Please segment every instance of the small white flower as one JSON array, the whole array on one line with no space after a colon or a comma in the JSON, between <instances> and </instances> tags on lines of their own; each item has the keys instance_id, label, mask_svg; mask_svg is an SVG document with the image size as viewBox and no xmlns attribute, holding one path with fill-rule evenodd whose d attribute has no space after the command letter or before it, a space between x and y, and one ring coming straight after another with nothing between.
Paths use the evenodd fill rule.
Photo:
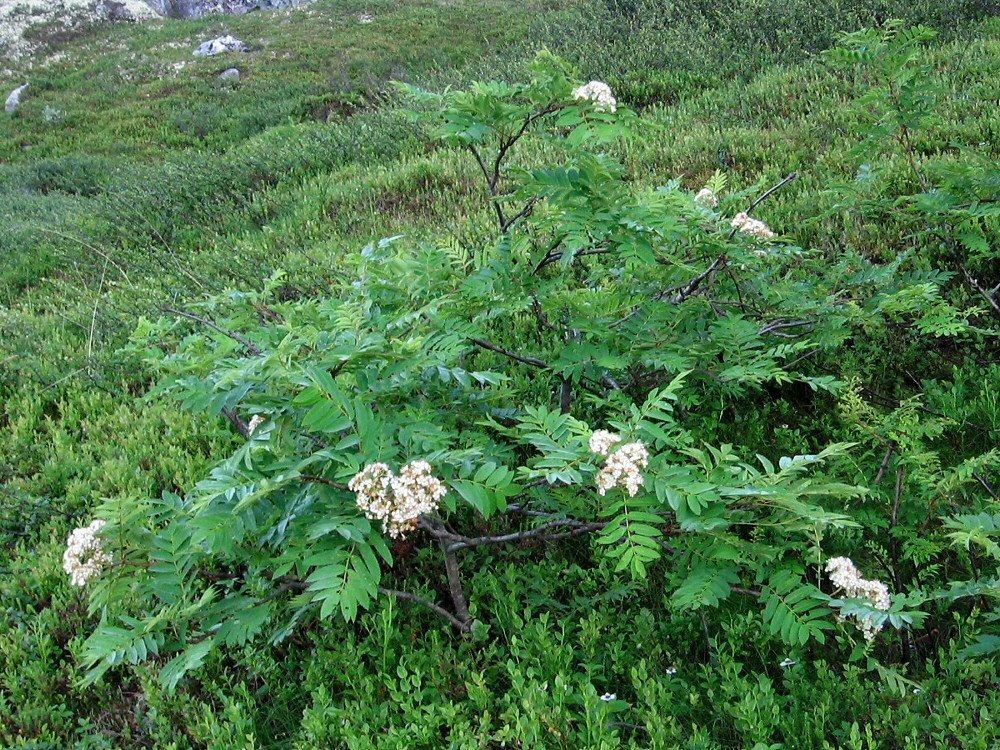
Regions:
<instances>
[{"instance_id":1,"label":"small white flower","mask_svg":"<svg viewBox=\"0 0 1000 750\"><path fill-rule=\"evenodd\" d=\"M795 660L786 657L779 665L780 667L785 668L795 665L797 663Z\"/></svg>"},{"instance_id":2,"label":"small white flower","mask_svg":"<svg viewBox=\"0 0 1000 750\"><path fill-rule=\"evenodd\" d=\"M616 700L617 696L613 693L606 693L600 697L600 700L606 702Z\"/></svg>"},{"instance_id":3,"label":"small white flower","mask_svg":"<svg viewBox=\"0 0 1000 750\"><path fill-rule=\"evenodd\" d=\"M676 667L672 666L667 668L666 667L665 674L669 675L673 675L677 673L678 669Z\"/></svg>"}]
</instances>

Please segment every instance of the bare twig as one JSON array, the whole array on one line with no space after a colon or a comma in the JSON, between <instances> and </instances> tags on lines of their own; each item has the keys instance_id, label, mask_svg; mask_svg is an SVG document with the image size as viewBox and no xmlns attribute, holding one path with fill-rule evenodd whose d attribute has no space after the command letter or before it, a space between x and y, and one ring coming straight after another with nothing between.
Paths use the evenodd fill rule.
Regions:
<instances>
[{"instance_id":1,"label":"bare twig","mask_svg":"<svg viewBox=\"0 0 1000 750\"><path fill-rule=\"evenodd\" d=\"M109 263L115 267L127 282L131 285L132 283L130 279L122 266L115 261L108 255L99 249L76 237L68 235L53 229L44 227L35 227L39 231L46 232L77 243L83 247L92 251L104 259L106 263Z\"/></svg>"},{"instance_id":2,"label":"bare twig","mask_svg":"<svg viewBox=\"0 0 1000 750\"><path fill-rule=\"evenodd\" d=\"M520 362L542 369L551 369L549 365L541 360L533 357L526 357L504 349L493 343L482 339L474 338L469 338L470 342L482 348L493 351Z\"/></svg>"},{"instance_id":3,"label":"bare twig","mask_svg":"<svg viewBox=\"0 0 1000 750\"><path fill-rule=\"evenodd\" d=\"M766 191L760 196L749 204L745 212L748 215L757 207L782 187L794 180L797 176L797 172L792 172L775 185ZM730 241L734 238L739 228L733 227L728 237Z\"/></svg>"},{"instance_id":4,"label":"bare twig","mask_svg":"<svg viewBox=\"0 0 1000 750\"><path fill-rule=\"evenodd\" d=\"M987 479L980 474L979 472L973 471L972 476L980 482L980 483L987 491L994 500L1000 499L1000 496Z\"/></svg>"},{"instance_id":5,"label":"bare twig","mask_svg":"<svg viewBox=\"0 0 1000 750\"><path fill-rule=\"evenodd\" d=\"M245 347L250 354L256 356L262 354L262 350L245 338L233 331L227 330L222 328L213 322L204 318L179 310L166 306L161 308L162 311L173 314L192 320L212 329L236 341Z\"/></svg>"},{"instance_id":6,"label":"bare twig","mask_svg":"<svg viewBox=\"0 0 1000 750\"><path fill-rule=\"evenodd\" d=\"M349 490L348 486L320 476L308 474L303 474L299 477L306 481L327 485L339 490Z\"/></svg>"},{"instance_id":7,"label":"bare twig","mask_svg":"<svg viewBox=\"0 0 1000 750\"><path fill-rule=\"evenodd\" d=\"M896 445L894 442L890 442L878 471L873 483L876 486L880 484L888 467L890 460L896 449Z\"/></svg>"},{"instance_id":8,"label":"bare twig","mask_svg":"<svg viewBox=\"0 0 1000 750\"><path fill-rule=\"evenodd\" d=\"M586 534L602 529L606 524L602 522L587 522L570 519L562 519L549 522L525 531L520 531L498 536L464 537L447 545L446 549L451 552L491 544L500 544L538 538L549 540L557 538L569 538ZM561 532L558 536L546 534L550 529L570 529L566 532Z\"/></svg>"},{"instance_id":9,"label":"bare twig","mask_svg":"<svg viewBox=\"0 0 1000 750\"><path fill-rule=\"evenodd\" d=\"M459 619L442 607L420 596L406 592L379 587L378 591L380 594L392 596L399 599L417 603L448 620L459 632L467 633L471 631L471 623Z\"/></svg>"},{"instance_id":10,"label":"bare twig","mask_svg":"<svg viewBox=\"0 0 1000 750\"><path fill-rule=\"evenodd\" d=\"M520 219L529 215L538 199L535 197L531 197L520 211L505 220L500 222L500 226L501 232L505 233Z\"/></svg>"}]
</instances>

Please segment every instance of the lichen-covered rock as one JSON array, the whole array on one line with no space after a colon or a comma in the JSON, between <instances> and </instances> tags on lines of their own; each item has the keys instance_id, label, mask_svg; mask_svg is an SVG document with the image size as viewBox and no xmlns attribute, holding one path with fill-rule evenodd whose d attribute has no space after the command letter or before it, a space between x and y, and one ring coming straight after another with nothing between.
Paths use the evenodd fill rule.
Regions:
<instances>
[{"instance_id":1,"label":"lichen-covered rock","mask_svg":"<svg viewBox=\"0 0 1000 750\"><path fill-rule=\"evenodd\" d=\"M21 97L23 92L28 89L30 83L25 83L12 91L7 98L5 104L5 111L9 113L13 112L19 105L21 101Z\"/></svg>"},{"instance_id":2,"label":"lichen-covered rock","mask_svg":"<svg viewBox=\"0 0 1000 750\"><path fill-rule=\"evenodd\" d=\"M240 77L240 73L239 69L235 68L229 68L221 72L219 76L220 80L238 81Z\"/></svg>"},{"instance_id":3,"label":"lichen-covered rock","mask_svg":"<svg viewBox=\"0 0 1000 750\"><path fill-rule=\"evenodd\" d=\"M229 52L237 51L242 52L248 49L246 44L240 40L230 35L226 35L204 42L191 53L195 56L204 56L208 57Z\"/></svg>"},{"instance_id":4,"label":"lichen-covered rock","mask_svg":"<svg viewBox=\"0 0 1000 750\"><path fill-rule=\"evenodd\" d=\"M241 15L254 10L275 10L291 8L313 0L147 0L148 4L160 15L173 18L191 18L214 14Z\"/></svg>"}]
</instances>

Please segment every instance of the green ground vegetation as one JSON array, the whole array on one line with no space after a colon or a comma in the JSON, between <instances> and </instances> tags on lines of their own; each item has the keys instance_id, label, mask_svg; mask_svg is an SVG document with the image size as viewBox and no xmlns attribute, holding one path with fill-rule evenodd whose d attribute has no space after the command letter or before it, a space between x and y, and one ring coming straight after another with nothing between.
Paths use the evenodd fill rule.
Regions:
<instances>
[{"instance_id":1,"label":"green ground vegetation","mask_svg":"<svg viewBox=\"0 0 1000 750\"><path fill-rule=\"evenodd\" d=\"M40 32L41 51L0 76L3 92L31 79L30 95L0 126L0 742L19 748L474 748L994 747L997 741L996 624L1000 409L997 296L1000 125L995 72L1000 66L1000 28L993 3L977 0L752 0L319 1L295 12ZM426 244L473 269L497 243L494 208L469 149L436 137L430 114L412 118L413 103L391 81L439 92L486 80L526 80L526 65L542 47L610 87L634 112L634 136L605 145L623 173L615 189L646 200L658 185L693 193L712 182L733 213L795 172L756 212L781 236L788 262L755 292L777 311L785 301L803 316L836 304L841 313L791 380L747 366L731 389L712 380L723 364L757 362L755 345L728 328L704 370L686 429L698 445L737 444L747 459L817 453L832 443L854 444L831 462L838 481L868 488L870 499L825 506L860 525L833 538L830 553L850 553L867 570L928 594L924 627L886 630L870 648L828 614L826 636L790 644L756 600L781 591L775 579L726 580L724 597L695 592L668 554L634 577L585 538L544 545L488 546L461 559L478 627L466 635L412 602L380 598L352 620L307 617L278 643L248 639L203 655L204 663L165 686L160 673L168 658L146 653L84 685L88 640L102 618L61 569L66 536L101 507L187 492L246 443L229 421L152 393L166 375L202 378L242 366L228 339L163 309L190 311L279 347L274 313L312 315L310 304L349 298L371 244L392 236L404 259ZM386 579L444 601L448 591L434 547L418 535L394 547ZM564 158L557 143L536 138L512 151L512 178ZM877 42L885 30L920 23L937 33L912 45L897 66ZM545 401L551 386L498 355L489 368L510 373L513 391ZM191 49L222 32L245 39L251 51L225 58L193 59ZM780 538L747 533L745 542L781 545ZM231 64L242 70L238 82L217 78ZM839 33L878 30L840 45ZM284 375L276 356L267 370L278 384ZM603 408L588 401L580 414L597 418ZM805 570L804 582L831 590Z\"/></svg>"}]
</instances>

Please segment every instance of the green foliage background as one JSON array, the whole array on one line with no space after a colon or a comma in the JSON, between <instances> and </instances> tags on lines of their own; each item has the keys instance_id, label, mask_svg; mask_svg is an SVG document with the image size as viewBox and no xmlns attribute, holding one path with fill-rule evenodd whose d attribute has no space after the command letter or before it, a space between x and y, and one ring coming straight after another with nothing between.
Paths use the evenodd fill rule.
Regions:
<instances>
[{"instance_id":1,"label":"green foliage background","mask_svg":"<svg viewBox=\"0 0 1000 750\"><path fill-rule=\"evenodd\" d=\"M13 116L0 119L0 647L0 743L13 747L862 747L992 746L996 743L995 584L1000 390L995 317L954 264L954 249L973 278L996 286L998 145L995 71L1000 60L1000 29L989 1L723 1L320 2L304 12L82 29L74 39L51 38L67 56L0 75L2 91L32 78L31 94ZM852 648L848 628L830 629L828 644L789 644L761 620L760 605L729 593L705 614L661 581L678 581L670 559L653 564L645 581L615 572L618 560L596 555L586 541L475 550L462 560L467 587L486 628L464 637L430 613L397 600L380 600L352 622L311 619L275 646L263 640L212 652L168 692L158 678L166 657L111 671L95 684L81 686L86 639L99 623L60 567L66 535L99 505L185 494L244 442L226 423L147 394L164 374L128 341L142 315L157 321L164 306L197 310L242 331L267 323L265 311L338 295L358 274L363 246L392 235L409 249L426 242L457 253L491 246L496 228L476 164L408 119L391 79L436 91L489 79L524 80L524 64L541 46L561 55L637 111L643 135L609 147L636 193L673 181L689 192L724 172L735 210L794 170L799 177L764 202L759 214L794 247L808 248L832 270L818 282L878 301L828 325L830 339L804 375L841 381L832 393L772 378L742 391L706 387L691 430L700 440L774 457L818 452L834 441L858 444L829 468L839 480L871 489L871 501L842 506L862 528L836 538L833 552L849 553L874 575L879 561L896 557L911 589L975 581L926 605L932 625L909 632L886 630L871 653ZM922 43L896 79L869 55L879 37L856 37L856 53L820 59L841 32L880 25L892 18L931 25L940 36ZM446 591L434 548L419 544L397 552L389 575L434 597ZM196 42L226 32L254 42L238 85L216 79L227 61L191 59ZM155 330L170 352L175 338L199 356L212 352L197 326L171 320ZM542 142L515 153L518 165L548 164L555 152ZM741 582L775 601L788 594L775 579ZM907 494L893 509L898 467L903 468Z\"/></svg>"}]
</instances>

